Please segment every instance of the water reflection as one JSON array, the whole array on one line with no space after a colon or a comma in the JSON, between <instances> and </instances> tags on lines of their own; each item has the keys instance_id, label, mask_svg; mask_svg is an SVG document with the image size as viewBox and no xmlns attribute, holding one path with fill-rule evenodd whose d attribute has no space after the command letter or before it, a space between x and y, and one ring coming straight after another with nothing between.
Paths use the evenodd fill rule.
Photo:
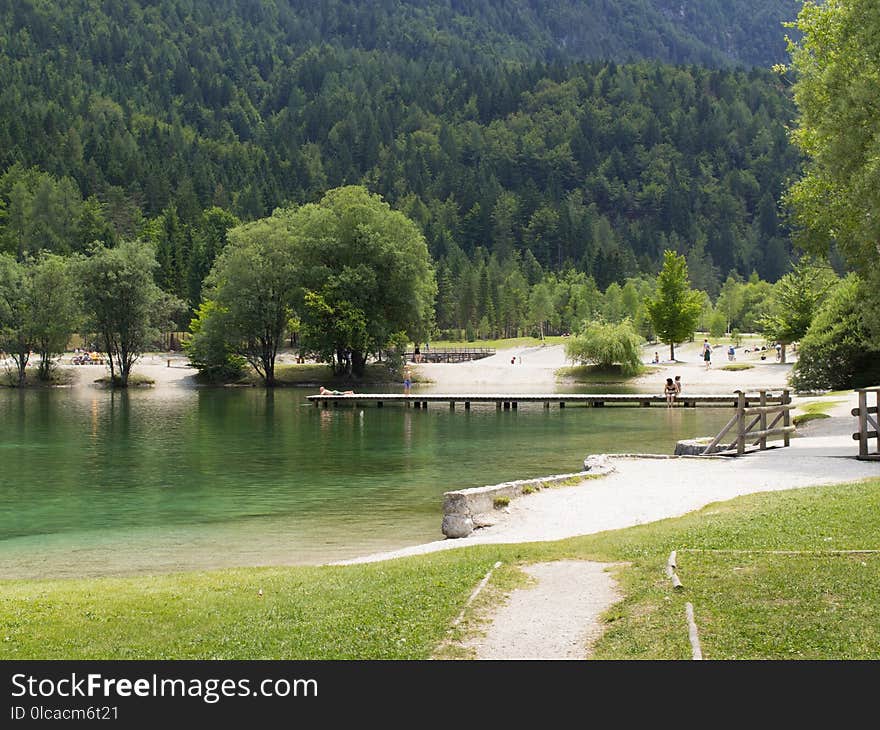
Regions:
<instances>
[{"instance_id":1,"label":"water reflection","mask_svg":"<svg viewBox=\"0 0 880 730\"><path fill-rule=\"evenodd\" d=\"M642 451L670 453L676 440L716 432L730 414L712 409L558 408L521 404L518 411L496 411L493 404L451 411L447 408L315 408L305 400L308 391L284 390L268 394L260 389L178 389L172 398L148 391L117 393L92 388L70 391L0 392L0 575L10 577L101 574L238 565L320 562L439 538L441 500L443 491L578 469L587 453Z\"/></svg>"}]
</instances>

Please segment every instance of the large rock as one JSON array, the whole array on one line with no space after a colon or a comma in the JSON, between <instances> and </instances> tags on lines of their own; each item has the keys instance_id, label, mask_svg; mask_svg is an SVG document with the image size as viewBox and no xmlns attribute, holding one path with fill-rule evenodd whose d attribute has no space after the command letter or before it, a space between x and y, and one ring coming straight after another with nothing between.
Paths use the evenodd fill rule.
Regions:
<instances>
[{"instance_id":1,"label":"large rock","mask_svg":"<svg viewBox=\"0 0 880 730\"><path fill-rule=\"evenodd\" d=\"M713 438L704 437L694 439L682 440L678 441L675 448L674 454L678 456L689 456L702 455L706 448L711 442ZM722 451L732 448L733 444L718 444L716 448L713 452Z\"/></svg>"},{"instance_id":2,"label":"large rock","mask_svg":"<svg viewBox=\"0 0 880 730\"><path fill-rule=\"evenodd\" d=\"M449 538L461 538L469 536L473 532L474 526L473 520L468 515L452 513L444 515L441 528L444 535Z\"/></svg>"}]
</instances>

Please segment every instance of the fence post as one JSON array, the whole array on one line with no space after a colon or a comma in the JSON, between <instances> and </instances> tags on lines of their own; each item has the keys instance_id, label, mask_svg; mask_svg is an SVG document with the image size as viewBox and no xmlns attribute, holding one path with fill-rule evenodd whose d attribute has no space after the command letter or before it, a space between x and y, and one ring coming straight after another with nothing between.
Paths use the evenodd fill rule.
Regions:
<instances>
[{"instance_id":1,"label":"fence post","mask_svg":"<svg viewBox=\"0 0 880 730\"><path fill-rule=\"evenodd\" d=\"M787 427L791 425L791 412L789 408L785 408L783 411L783 426ZM788 406L790 405L791 401L790 391L787 389L783 389L783 405ZM790 435L788 431L783 433L784 445L787 448L790 444Z\"/></svg>"},{"instance_id":2,"label":"fence post","mask_svg":"<svg viewBox=\"0 0 880 730\"><path fill-rule=\"evenodd\" d=\"M859 412L858 416L859 430L859 457L868 455L868 442L867 433L868 429L867 418L867 392L864 390L858 390L858 408Z\"/></svg>"},{"instance_id":3,"label":"fence post","mask_svg":"<svg viewBox=\"0 0 880 730\"><path fill-rule=\"evenodd\" d=\"M737 456L743 455L745 452L745 393L741 390L737 390Z\"/></svg>"},{"instance_id":4,"label":"fence post","mask_svg":"<svg viewBox=\"0 0 880 730\"><path fill-rule=\"evenodd\" d=\"M767 430L767 414L763 410L760 415L760 430L763 432ZM759 404L762 408L767 406L767 399L766 390L761 389L759 392L760 399ZM766 436L761 436L759 443L760 450L766 450L767 440Z\"/></svg>"}]
</instances>

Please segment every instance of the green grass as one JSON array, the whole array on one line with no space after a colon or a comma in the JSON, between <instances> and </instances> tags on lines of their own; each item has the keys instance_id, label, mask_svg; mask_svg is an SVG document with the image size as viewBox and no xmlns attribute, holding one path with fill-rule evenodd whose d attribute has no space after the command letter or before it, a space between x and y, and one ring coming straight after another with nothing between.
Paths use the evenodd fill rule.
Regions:
<instances>
[{"instance_id":1,"label":"green grass","mask_svg":"<svg viewBox=\"0 0 880 730\"><path fill-rule=\"evenodd\" d=\"M803 412L794 416L792 420L793 425L798 426L802 425L810 421L815 420L830 418L830 415L826 412L831 408L844 402L838 400L836 401L812 401L798 406L798 410Z\"/></svg>"},{"instance_id":2,"label":"green grass","mask_svg":"<svg viewBox=\"0 0 880 730\"><path fill-rule=\"evenodd\" d=\"M129 374L128 385L130 387L143 387L155 385L155 380L139 373L133 372ZM95 383L106 386L111 386L111 379L109 375L105 375L94 380Z\"/></svg>"},{"instance_id":3,"label":"green grass","mask_svg":"<svg viewBox=\"0 0 880 730\"><path fill-rule=\"evenodd\" d=\"M740 371L754 368L754 366L750 364L746 363L731 363L721 367L720 369L726 371Z\"/></svg>"},{"instance_id":4,"label":"green grass","mask_svg":"<svg viewBox=\"0 0 880 730\"><path fill-rule=\"evenodd\" d=\"M625 383L636 377L657 372L662 368L652 367L645 366L635 375L623 375L620 366L613 366L609 368L601 368L591 365L580 365L560 368L554 372L558 379L570 380L578 383L599 384L608 384Z\"/></svg>"},{"instance_id":5,"label":"green grass","mask_svg":"<svg viewBox=\"0 0 880 730\"><path fill-rule=\"evenodd\" d=\"M0 659L68 658L373 659L425 659L445 643L449 628L475 585L497 560L505 563L499 579L514 584L520 564L571 558L620 563L615 573L625 598L605 614L606 631L595 647L596 659L690 659L684 611L685 602L692 602L706 659L876 659L880 653L880 554L838 555L831 550L880 549L880 478L864 482L750 495L712 505L679 518L550 543L476 546L375 564L339 567L238 569L144 577L44 581L0 580ZM674 592L663 568L672 549L678 552L678 574L686 588ZM808 555L773 554L780 551L809 551Z\"/></svg>"},{"instance_id":6,"label":"green grass","mask_svg":"<svg viewBox=\"0 0 880 730\"><path fill-rule=\"evenodd\" d=\"M29 388L38 388L67 386L72 384L75 379L74 373L68 368L51 368L49 375L49 381L38 380L36 368L29 368L26 371L26 375L24 387ZM20 387L18 379L18 369L8 368L4 371L0 372L0 387L9 387L11 388Z\"/></svg>"},{"instance_id":7,"label":"green grass","mask_svg":"<svg viewBox=\"0 0 880 730\"><path fill-rule=\"evenodd\" d=\"M334 375L328 365L311 363L303 364L288 364L276 365L275 374L277 384L281 386L322 386L339 389L339 385L350 388L365 384L400 383L401 379L390 374L384 363L368 363L363 376L356 378ZM254 371L250 370L236 384L262 385L264 380ZM418 365L410 365L412 373L412 382L432 382L419 374Z\"/></svg>"}]
</instances>

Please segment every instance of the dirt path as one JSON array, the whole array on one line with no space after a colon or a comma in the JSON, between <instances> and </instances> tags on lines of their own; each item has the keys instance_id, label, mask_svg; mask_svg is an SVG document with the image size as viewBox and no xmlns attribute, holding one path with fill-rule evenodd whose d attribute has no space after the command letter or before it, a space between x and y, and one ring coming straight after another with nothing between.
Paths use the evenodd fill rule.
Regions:
<instances>
[{"instance_id":1,"label":"dirt path","mask_svg":"<svg viewBox=\"0 0 880 730\"><path fill-rule=\"evenodd\" d=\"M476 659L584 659L590 655L592 645L605 629L598 616L622 598L611 575L607 570L611 564L582 561L558 561L527 566L522 569L536 581L533 585L513 591L506 603L497 610L487 633L468 642L468 646L476 651Z\"/></svg>"}]
</instances>

